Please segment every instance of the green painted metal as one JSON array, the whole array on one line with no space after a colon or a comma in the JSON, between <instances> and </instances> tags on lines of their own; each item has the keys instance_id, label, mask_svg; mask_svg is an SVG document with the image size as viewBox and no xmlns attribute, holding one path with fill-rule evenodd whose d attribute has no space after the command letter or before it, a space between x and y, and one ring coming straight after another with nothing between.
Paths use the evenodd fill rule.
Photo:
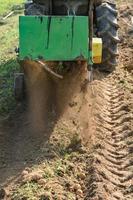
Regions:
<instances>
[{"instance_id":1,"label":"green painted metal","mask_svg":"<svg viewBox=\"0 0 133 200\"><path fill-rule=\"evenodd\" d=\"M20 39L20 46L19 59L22 60L26 59L30 59L34 60L43 59L47 61L61 61L84 60L89 60L88 29L88 17L82 16L26 16L20 16L19 23Z\"/></svg>"}]
</instances>

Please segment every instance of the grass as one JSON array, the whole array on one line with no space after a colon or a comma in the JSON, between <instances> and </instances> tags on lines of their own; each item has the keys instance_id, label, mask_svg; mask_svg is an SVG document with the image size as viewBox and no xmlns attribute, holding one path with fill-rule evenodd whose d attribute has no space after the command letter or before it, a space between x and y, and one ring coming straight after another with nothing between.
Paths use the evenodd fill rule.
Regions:
<instances>
[{"instance_id":1,"label":"grass","mask_svg":"<svg viewBox=\"0 0 133 200\"><path fill-rule=\"evenodd\" d=\"M38 190L39 189L40 189L37 183L33 182L28 183L27 181L27 183L21 186L21 188L18 188L18 193L16 193L13 195L13 199L16 200L22 199L37 200L37 198L35 196Z\"/></svg>"},{"instance_id":2,"label":"grass","mask_svg":"<svg viewBox=\"0 0 133 200\"><path fill-rule=\"evenodd\" d=\"M6 14L12 10L15 5L19 5L25 2L23 1L25 0L0 0L0 15L2 15Z\"/></svg>"},{"instance_id":3,"label":"grass","mask_svg":"<svg viewBox=\"0 0 133 200\"><path fill-rule=\"evenodd\" d=\"M8 113L12 110L13 110L16 105L16 104L13 93L14 71L15 72L19 71L19 66L17 62L16 57L15 49L18 45L18 19L19 15L13 15L7 19L5 24L1 24L0 27L0 42L1 40L0 49L1 47L0 56L0 111L1 115L4 115ZM16 3L22 5L23 0L4 0L6 1L0 0L0 15L6 15L11 9L12 11L12 6L16 4Z\"/></svg>"}]
</instances>

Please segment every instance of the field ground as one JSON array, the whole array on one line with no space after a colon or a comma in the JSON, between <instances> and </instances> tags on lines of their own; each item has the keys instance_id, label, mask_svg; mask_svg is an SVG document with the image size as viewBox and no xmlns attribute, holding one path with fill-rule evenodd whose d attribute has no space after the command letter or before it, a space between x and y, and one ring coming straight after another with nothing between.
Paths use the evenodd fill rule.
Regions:
<instances>
[{"instance_id":1,"label":"field ground","mask_svg":"<svg viewBox=\"0 0 133 200\"><path fill-rule=\"evenodd\" d=\"M21 7L23 2L24 4L24 0L3 0L5 1L1 0L0 1L0 16L8 14L8 13L16 8L16 7L21 5Z\"/></svg>"},{"instance_id":2,"label":"field ground","mask_svg":"<svg viewBox=\"0 0 133 200\"><path fill-rule=\"evenodd\" d=\"M0 199L11 200L84 200L133 200L133 187L132 183L133 177L133 77L133 6L132 1L119 1L119 21L120 29L119 33L120 41L119 49L120 53L119 60L119 64L116 70L109 75L94 71L94 81L85 87L83 87L86 72L84 67L78 66L68 73L62 82L48 78L43 72L34 65L29 69L32 75L32 80L29 81L29 101L22 105L16 103L13 94L13 80L14 72L20 71L16 59L16 55L13 51L18 44L18 11L22 14L22 10L18 10L10 17L3 23L3 19L0 28L0 39L1 43L0 60L0 155ZM12 10L12 7L6 6L0 1L0 19Z\"/></svg>"},{"instance_id":3,"label":"field ground","mask_svg":"<svg viewBox=\"0 0 133 200\"><path fill-rule=\"evenodd\" d=\"M22 1L15 1L15 0L11 2L9 1L0 1L0 39L1 43L0 60L0 112L3 116L4 115L12 111L16 105L16 103L13 96L13 84L14 72L16 72L19 70L19 66L16 60L16 56L15 49L18 45L18 18L19 14L22 14L23 10ZM3 16L6 16L11 10L15 10L14 11L13 15L5 20L2 20ZM17 6L15 8L13 7L17 4L15 3L18 2Z\"/></svg>"}]
</instances>

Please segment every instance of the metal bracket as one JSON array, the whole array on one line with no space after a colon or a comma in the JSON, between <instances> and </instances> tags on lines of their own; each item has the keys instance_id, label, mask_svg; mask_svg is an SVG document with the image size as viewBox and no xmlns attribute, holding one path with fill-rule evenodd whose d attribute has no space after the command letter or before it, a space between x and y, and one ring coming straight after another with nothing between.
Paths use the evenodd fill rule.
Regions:
<instances>
[{"instance_id":1,"label":"metal bracket","mask_svg":"<svg viewBox=\"0 0 133 200\"><path fill-rule=\"evenodd\" d=\"M45 71L55 76L56 78L63 79L63 76L60 75L51 70L47 65L48 64L41 62L43 61L37 60L36 63L37 61L40 65L41 63L41 65Z\"/></svg>"}]
</instances>

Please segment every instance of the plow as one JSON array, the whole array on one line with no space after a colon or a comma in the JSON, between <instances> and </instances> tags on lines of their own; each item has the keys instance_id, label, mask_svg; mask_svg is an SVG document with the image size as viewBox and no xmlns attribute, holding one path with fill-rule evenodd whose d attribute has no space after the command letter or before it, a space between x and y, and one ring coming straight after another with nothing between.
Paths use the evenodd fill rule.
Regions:
<instances>
[{"instance_id":1,"label":"plow","mask_svg":"<svg viewBox=\"0 0 133 200\"><path fill-rule=\"evenodd\" d=\"M72 63L81 65L85 62L88 72L87 79L91 82L92 76L93 68L97 68L101 71L108 72L112 72L117 64L117 58L118 54L117 45L119 41L118 35L117 12L116 6L114 1L94 0L34 0L25 2L25 15L19 17L19 49L17 50L19 63L22 67L22 72L15 75L15 95L17 99L22 99L24 95L24 86L25 74L23 68L24 62L28 67L28 63L34 62L38 63L38 67L42 67L46 72L59 79L63 79L63 75L59 73L55 70L50 68L50 63L52 62L56 63L56 66L60 66L64 69L69 64L70 69Z\"/></svg>"}]
</instances>

